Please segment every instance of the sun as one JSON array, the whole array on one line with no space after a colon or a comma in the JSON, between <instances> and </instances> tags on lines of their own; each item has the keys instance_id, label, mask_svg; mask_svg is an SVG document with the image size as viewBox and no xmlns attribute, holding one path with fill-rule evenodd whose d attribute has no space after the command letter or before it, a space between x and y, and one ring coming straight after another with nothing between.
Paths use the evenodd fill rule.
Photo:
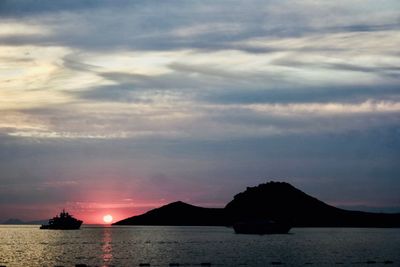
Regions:
<instances>
[{"instance_id":1,"label":"sun","mask_svg":"<svg viewBox=\"0 0 400 267\"><path fill-rule=\"evenodd\" d=\"M112 216L108 214L108 215L103 216L103 221L106 223L111 223L113 221L113 217Z\"/></svg>"}]
</instances>

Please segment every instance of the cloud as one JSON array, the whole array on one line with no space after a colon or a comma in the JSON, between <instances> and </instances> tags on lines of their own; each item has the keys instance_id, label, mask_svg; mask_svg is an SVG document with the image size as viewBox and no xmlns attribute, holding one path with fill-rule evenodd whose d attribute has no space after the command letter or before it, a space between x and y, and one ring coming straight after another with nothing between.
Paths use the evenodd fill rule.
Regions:
<instances>
[{"instance_id":1,"label":"cloud","mask_svg":"<svg viewBox=\"0 0 400 267\"><path fill-rule=\"evenodd\" d=\"M397 0L374 1L364 0L326 2L306 1L205 1L199 2L177 1L58 1L42 0L38 1L0 0L0 145L1 193L0 202L10 215L13 209L32 203L75 203L78 208L86 209L91 203L95 208L110 207L125 209L175 200L179 197L195 203L223 204L243 188L271 179L284 179L324 200L338 204L338 194L346 200L341 205L379 203L390 206L398 206L399 183L398 150L400 55L398 51L400 32ZM100 201L98 196L108 193L110 198ZM363 185L366 196L361 195L358 185ZM69 188L69 194L61 193L63 185ZM123 199L132 199L137 202L127 204Z\"/></svg>"},{"instance_id":2,"label":"cloud","mask_svg":"<svg viewBox=\"0 0 400 267\"><path fill-rule=\"evenodd\" d=\"M112 7L118 4L122 5L131 2L129 1L115 1L115 3L109 3L109 1L97 0L85 0L81 1L77 0L60 0L56 2L49 0L42 0L38 1L32 0L2 0L0 3L0 14L11 17L18 16L40 16L47 13L55 13L68 11L71 12L76 12L82 10L89 9L93 9L97 7L106 6Z\"/></svg>"},{"instance_id":3,"label":"cloud","mask_svg":"<svg viewBox=\"0 0 400 267\"><path fill-rule=\"evenodd\" d=\"M250 88L246 90L242 90L235 88L230 90L207 94L200 94L199 99L207 102L225 104L247 104L268 103L272 104L285 103L308 103L312 102L316 103L339 102L343 103L369 101L369 99L380 100L398 100L398 88L394 85L390 86L368 85L365 86L361 85L359 86L355 85L353 86L347 86L327 87L323 86L319 87L291 88L276 88L270 89L254 88Z\"/></svg>"},{"instance_id":4,"label":"cloud","mask_svg":"<svg viewBox=\"0 0 400 267\"><path fill-rule=\"evenodd\" d=\"M116 49L154 50L163 51L190 48L210 50L232 48L232 43L259 37L298 37L314 33L347 32L359 29L363 30L368 29L385 30L389 28L398 30L398 23L395 9L373 9L374 3L370 1L366 5L364 1L360 10L361 3L338 3L334 5L321 4L307 1L251 1L245 4L240 2L224 1L217 2L211 1L200 3L177 1L167 3L162 1L150 1L140 3L133 1L60 1L56 4L51 1L41 1L30 4L25 1L3 1L1 10L8 20L21 18L28 21L46 25L52 29L53 34L45 38L16 38L12 36L0 39L3 43L14 44L39 44L67 45L75 48L105 51ZM385 1L387 6L398 6L397 1Z\"/></svg>"}]
</instances>

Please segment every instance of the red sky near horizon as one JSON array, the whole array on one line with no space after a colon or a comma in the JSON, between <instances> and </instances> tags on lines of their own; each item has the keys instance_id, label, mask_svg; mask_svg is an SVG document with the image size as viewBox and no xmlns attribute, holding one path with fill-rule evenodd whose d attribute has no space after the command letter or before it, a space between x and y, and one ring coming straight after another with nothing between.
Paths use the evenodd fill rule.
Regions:
<instances>
[{"instance_id":1,"label":"red sky near horizon","mask_svg":"<svg viewBox=\"0 0 400 267\"><path fill-rule=\"evenodd\" d=\"M17 219L24 221L47 220L59 214L64 209L78 219L83 220L83 224L104 224L103 217L108 214L112 216L114 222L133 216L141 214L149 210L165 204L167 203L151 204L137 204L137 206L124 205L117 203L110 204L100 203L68 203L64 205L48 205L39 207L36 205L20 207L21 206L9 206L2 210L2 216L5 218L14 218L13 214L21 214Z\"/></svg>"}]
</instances>

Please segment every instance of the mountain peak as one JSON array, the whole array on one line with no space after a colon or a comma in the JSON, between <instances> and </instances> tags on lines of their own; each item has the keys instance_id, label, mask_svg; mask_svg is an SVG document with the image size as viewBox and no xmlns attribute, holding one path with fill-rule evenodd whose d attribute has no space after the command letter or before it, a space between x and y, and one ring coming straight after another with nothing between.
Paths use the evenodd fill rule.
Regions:
<instances>
[{"instance_id":1,"label":"mountain peak","mask_svg":"<svg viewBox=\"0 0 400 267\"><path fill-rule=\"evenodd\" d=\"M193 206L193 205L186 203L182 201L174 201L176 202L172 202L164 206L171 206L178 207Z\"/></svg>"},{"instance_id":2,"label":"mountain peak","mask_svg":"<svg viewBox=\"0 0 400 267\"><path fill-rule=\"evenodd\" d=\"M282 190L291 191L289 190L301 191L297 189L290 184L286 182L281 182L272 181L264 183L263 183L253 187L247 187L245 192L241 192L244 193L251 193L264 192L272 190L279 190L284 191ZM241 193L237 194L240 195Z\"/></svg>"},{"instance_id":3,"label":"mountain peak","mask_svg":"<svg viewBox=\"0 0 400 267\"><path fill-rule=\"evenodd\" d=\"M244 218L267 217L275 219L280 219L291 220L299 215L312 217L312 213L338 210L308 195L294 187L288 183L271 181L254 187L248 187L245 191L235 195L233 200L227 204L225 208L235 221Z\"/></svg>"}]
</instances>

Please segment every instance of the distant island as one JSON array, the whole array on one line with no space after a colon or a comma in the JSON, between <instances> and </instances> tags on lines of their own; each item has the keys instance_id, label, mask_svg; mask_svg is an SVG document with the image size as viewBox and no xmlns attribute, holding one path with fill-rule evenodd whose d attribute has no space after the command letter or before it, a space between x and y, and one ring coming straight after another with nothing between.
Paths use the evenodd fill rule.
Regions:
<instances>
[{"instance_id":1,"label":"distant island","mask_svg":"<svg viewBox=\"0 0 400 267\"><path fill-rule=\"evenodd\" d=\"M257 219L269 219L289 222L295 227L380 227L384 228L395 227L400 227L400 213L392 214L351 211L334 207L306 194L288 183L282 182L269 182L253 187L248 187L245 191L235 195L233 200L228 203L224 208L205 208L191 205L180 201L171 203L161 207L149 211L141 215L130 217L112 224L115 225L165 225L188 226L230 226L237 222L241 221Z\"/></svg>"},{"instance_id":2,"label":"distant island","mask_svg":"<svg viewBox=\"0 0 400 267\"><path fill-rule=\"evenodd\" d=\"M11 218L7 220L1 223L1 224L14 225L39 225L47 222L47 220L28 221L23 221L17 218Z\"/></svg>"}]
</instances>

